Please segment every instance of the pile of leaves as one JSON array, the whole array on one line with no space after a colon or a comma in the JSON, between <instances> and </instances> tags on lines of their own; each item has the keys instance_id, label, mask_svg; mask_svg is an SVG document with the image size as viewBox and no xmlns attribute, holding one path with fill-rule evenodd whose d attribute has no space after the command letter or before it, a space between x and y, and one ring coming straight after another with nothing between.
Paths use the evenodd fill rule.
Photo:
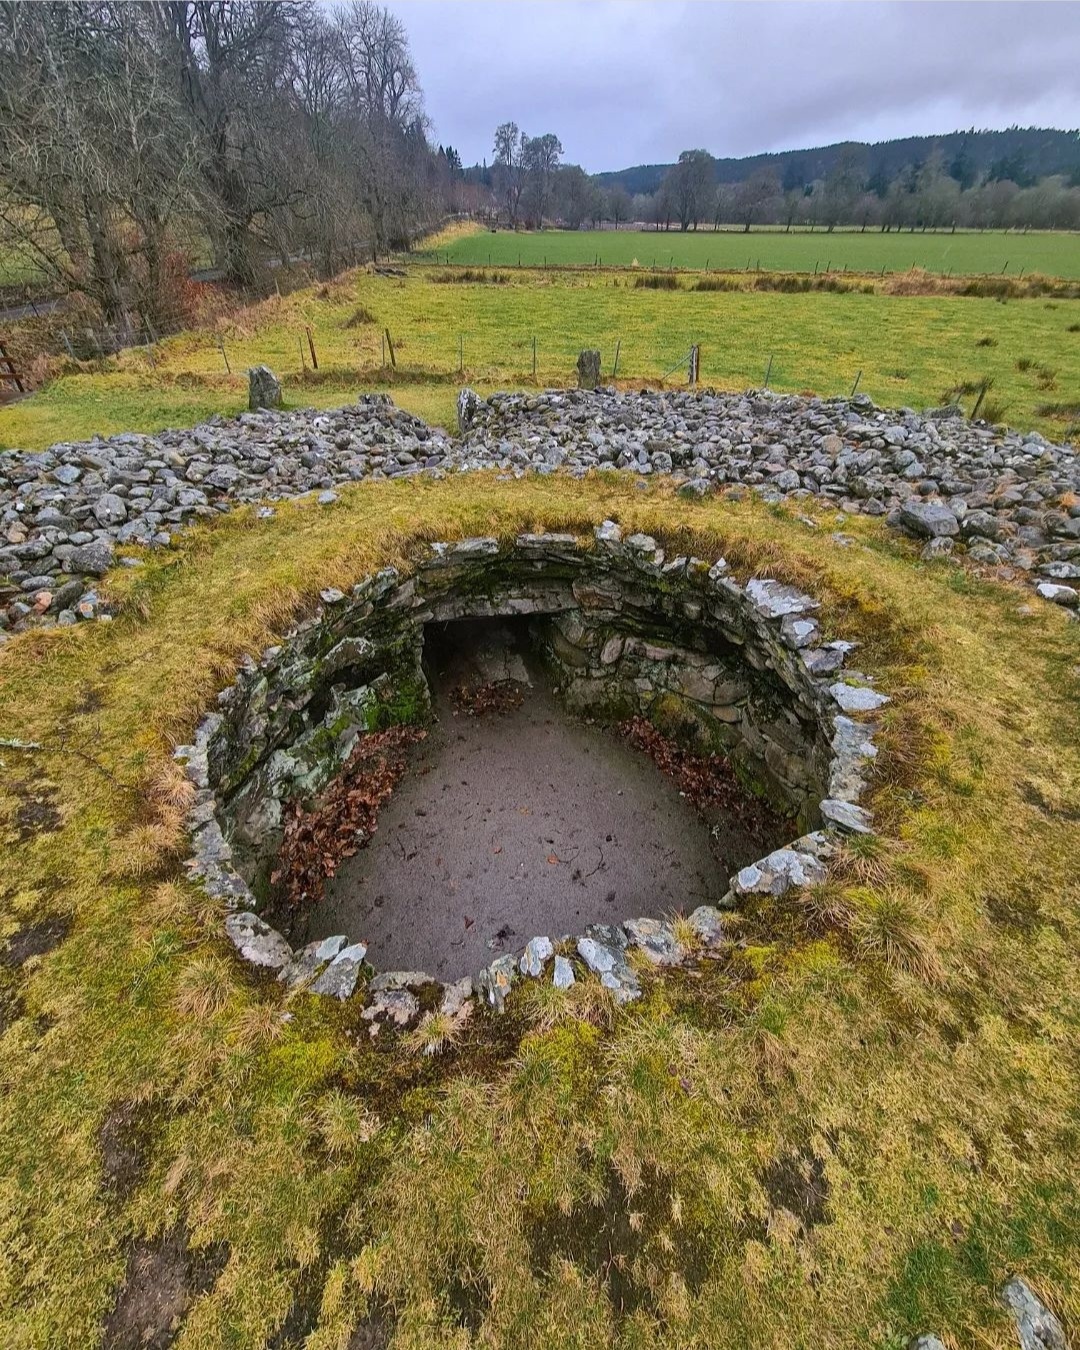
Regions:
<instances>
[{"instance_id":1,"label":"pile of leaves","mask_svg":"<svg viewBox=\"0 0 1080 1350\"><path fill-rule=\"evenodd\" d=\"M520 707L524 698L524 689L519 681L503 680L476 685L457 685L451 692L451 699L455 712L471 716L478 716L493 712L504 712Z\"/></svg>"},{"instance_id":2,"label":"pile of leaves","mask_svg":"<svg viewBox=\"0 0 1080 1350\"><path fill-rule=\"evenodd\" d=\"M735 817L746 830L756 836L768 836L782 830L787 820L760 798L753 796L739 780L729 759L721 754L702 755L694 753L663 734L645 717L637 716L619 724L618 730L634 748L644 751L696 809L704 814L722 812Z\"/></svg>"},{"instance_id":3,"label":"pile of leaves","mask_svg":"<svg viewBox=\"0 0 1080 1350\"><path fill-rule=\"evenodd\" d=\"M389 798L406 770L406 748L425 737L425 731L407 727L397 727L362 737L337 777L310 810L297 801L288 805L279 864L271 879L285 905L295 911L304 911L322 898L326 881L333 876L342 861L358 852L375 834L380 806Z\"/></svg>"}]
</instances>

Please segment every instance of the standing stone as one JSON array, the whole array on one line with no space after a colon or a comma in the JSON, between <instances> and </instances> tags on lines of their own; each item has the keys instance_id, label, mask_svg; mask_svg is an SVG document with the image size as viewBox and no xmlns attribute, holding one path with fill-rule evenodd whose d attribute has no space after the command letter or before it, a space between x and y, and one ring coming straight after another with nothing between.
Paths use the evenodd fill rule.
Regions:
<instances>
[{"instance_id":1,"label":"standing stone","mask_svg":"<svg viewBox=\"0 0 1080 1350\"><path fill-rule=\"evenodd\" d=\"M249 410L254 411L262 409L278 409L281 405L281 386L279 381L270 369L263 364L249 369Z\"/></svg>"},{"instance_id":2,"label":"standing stone","mask_svg":"<svg viewBox=\"0 0 1080 1350\"><path fill-rule=\"evenodd\" d=\"M587 349L580 352L577 362L578 384L579 388L590 390L595 390L600 382L600 351L593 349Z\"/></svg>"},{"instance_id":3,"label":"standing stone","mask_svg":"<svg viewBox=\"0 0 1080 1350\"><path fill-rule=\"evenodd\" d=\"M459 434L463 436L467 434L471 427L480 405L480 400L478 396L472 389L465 387L460 390L457 400L457 417Z\"/></svg>"}]
</instances>

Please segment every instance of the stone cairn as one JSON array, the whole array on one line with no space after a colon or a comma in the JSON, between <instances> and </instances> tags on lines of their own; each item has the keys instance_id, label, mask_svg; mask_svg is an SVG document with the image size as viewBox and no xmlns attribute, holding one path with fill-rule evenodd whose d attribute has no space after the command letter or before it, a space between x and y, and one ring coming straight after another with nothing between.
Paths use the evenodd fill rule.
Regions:
<instances>
[{"instance_id":1,"label":"stone cairn","mask_svg":"<svg viewBox=\"0 0 1080 1350\"><path fill-rule=\"evenodd\" d=\"M1075 612L1080 604L1080 461L1073 447L963 419L959 408L878 410L868 398L824 400L753 391L743 394L597 390L478 396L464 390L459 400L460 435L455 438L392 406L386 395L369 395L338 411L250 412L187 429L56 444L43 452L0 452L0 636L42 622L69 624L106 614L95 581L115 564L138 565L128 546L168 546L183 524L234 504L266 503L363 479L493 468L512 474L614 469L642 478L663 473L677 478L687 496L722 490L752 490L771 503L791 499L810 511L817 501L846 513L876 516L923 541L926 560L959 558L1030 583L1042 597Z\"/></svg>"}]
</instances>

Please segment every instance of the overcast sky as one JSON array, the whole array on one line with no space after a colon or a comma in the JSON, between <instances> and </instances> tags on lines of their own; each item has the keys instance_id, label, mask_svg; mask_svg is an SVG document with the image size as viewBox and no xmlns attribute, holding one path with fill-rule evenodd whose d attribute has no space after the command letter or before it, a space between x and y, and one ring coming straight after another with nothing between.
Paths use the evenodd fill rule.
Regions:
<instances>
[{"instance_id":1,"label":"overcast sky","mask_svg":"<svg viewBox=\"0 0 1080 1350\"><path fill-rule=\"evenodd\" d=\"M1080 3L1064 3L734 3L686 0L387 0L406 24L437 141L455 145L466 164L491 158L494 126L512 119L531 135L554 131L562 141L566 159L594 172L648 162L670 162L684 148L701 146L720 157L813 146L846 139L877 140L965 128L1022 125L1080 127Z\"/></svg>"}]
</instances>

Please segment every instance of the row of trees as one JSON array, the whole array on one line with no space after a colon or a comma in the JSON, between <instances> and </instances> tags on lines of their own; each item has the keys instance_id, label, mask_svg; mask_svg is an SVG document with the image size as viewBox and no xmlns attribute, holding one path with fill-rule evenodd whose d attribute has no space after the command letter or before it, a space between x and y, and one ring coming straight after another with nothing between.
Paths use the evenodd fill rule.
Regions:
<instances>
[{"instance_id":1,"label":"row of trees","mask_svg":"<svg viewBox=\"0 0 1080 1350\"><path fill-rule=\"evenodd\" d=\"M784 183L773 169L761 169L739 183L716 184L713 159L703 149L683 152L653 196L634 198L634 209L640 219L669 228L696 229L703 224L739 224L747 231L754 225L817 225L829 231L839 225L881 229L1000 228L1010 227L1080 229L1080 188L1063 175L1052 175L1024 188L1001 172L966 179L955 173L956 164L947 166L940 152L934 152L920 165L910 165L890 180L868 176L857 152L842 154L826 178L810 183Z\"/></svg>"},{"instance_id":2,"label":"row of trees","mask_svg":"<svg viewBox=\"0 0 1080 1350\"><path fill-rule=\"evenodd\" d=\"M87 292L110 323L123 323L133 307L152 323L166 323L191 256L208 251L230 282L255 287L267 259L309 251L329 274L354 258L357 250L402 245L443 210L452 183L461 179L459 159L429 147L422 95L404 27L388 10L366 0L329 10L309 0L90 0L3 5L0 12L0 247L19 250L60 288Z\"/></svg>"},{"instance_id":3,"label":"row of trees","mask_svg":"<svg viewBox=\"0 0 1080 1350\"><path fill-rule=\"evenodd\" d=\"M867 172L865 158L854 147L841 153L823 178L806 183L794 168L781 177L774 168L760 168L741 182L717 183L716 161L703 149L685 150L654 193L630 195L619 183L605 188L576 165L561 165L562 145L554 134L531 138L507 121L495 133L493 166L465 170L461 181L488 195L487 210L513 226L557 222L570 228L634 222L684 230L737 225L748 231L755 225L816 226L829 231L840 225L864 229L1019 228L1080 229L1080 186L1063 174L1032 181L1021 164L1002 161L977 174L961 153L947 164L940 150L890 176ZM476 196L468 209L476 210Z\"/></svg>"}]
</instances>

